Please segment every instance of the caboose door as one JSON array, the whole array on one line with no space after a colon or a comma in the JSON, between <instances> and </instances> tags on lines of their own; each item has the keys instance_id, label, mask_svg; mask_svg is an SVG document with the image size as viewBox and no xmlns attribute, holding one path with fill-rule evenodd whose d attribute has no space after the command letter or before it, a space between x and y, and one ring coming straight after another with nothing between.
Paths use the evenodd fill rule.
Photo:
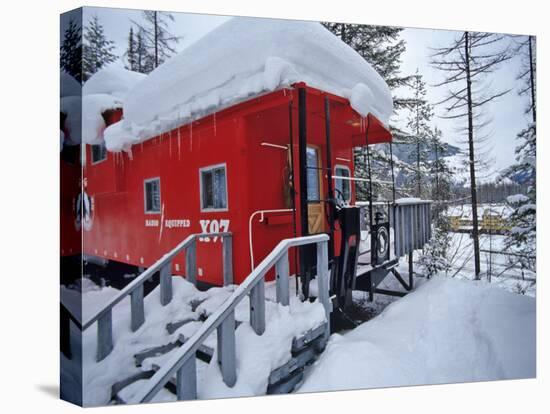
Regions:
<instances>
[{"instance_id":1,"label":"caboose door","mask_svg":"<svg viewBox=\"0 0 550 414\"><path fill-rule=\"evenodd\" d=\"M315 146L307 146L307 190L308 212L308 228L309 234L315 234L325 232L325 218L324 205L321 200L322 188L322 168L319 148Z\"/></svg>"}]
</instances>

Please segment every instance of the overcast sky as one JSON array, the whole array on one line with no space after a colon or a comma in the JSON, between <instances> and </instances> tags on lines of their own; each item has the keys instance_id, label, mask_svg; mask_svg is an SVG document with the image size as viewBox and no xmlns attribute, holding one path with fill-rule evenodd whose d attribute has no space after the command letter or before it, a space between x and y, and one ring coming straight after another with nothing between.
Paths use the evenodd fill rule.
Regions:
<instances>
[{"instance_id":1,"label":"overcast sky","mask_svg":"<svg viewBox=\"0 0 550 414\"><path fill-rule=\"evenodd\" d=\"M513 58L491 76L491 88L495 90L514 88L511 92L493 103L487 105L486 110L493 120L490 130L491 136L488 145L494 158L494 169L499 170L511 164L514 160L515 136L526 124L526 116L522 114L526 104L525 98L518 97L515 89L517 85L516 77L520 67L519 58ZM457 32L440 30L407 28L402 33L402 37L406 42L406 51L403 56L402 70L404 74L414 74L418 68L428 86L428 99L433 103L441 100L446 94L444 88L429 87L442 79L442 73L429 65L430 48L446 45L457 36ZM135 10L100 8L86 8L84 15L85 23L96 14L105 29L106 36L115 42L117 55L122 55L126 49L128 32L133 20L142 22L141 11ZM228 19L226 16L207 15L180 13L173 13L175 21L170 23L173 34L183 37L176 49L182 50ZM464 144L460 144L462 139L456 131L462 121L453 121L442 119L438 116L444 114L444 108L436 107L433 121L443 132L443 137L445 141L464 148ZM397 122L403 122L407 114L401 113Z\"/></svg>"}]
</instances>

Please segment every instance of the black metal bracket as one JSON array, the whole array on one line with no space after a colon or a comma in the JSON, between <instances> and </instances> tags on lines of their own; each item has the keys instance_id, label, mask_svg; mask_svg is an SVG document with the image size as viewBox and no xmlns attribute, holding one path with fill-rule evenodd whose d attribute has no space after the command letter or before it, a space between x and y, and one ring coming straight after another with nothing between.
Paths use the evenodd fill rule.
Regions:
<instances>
[{"instance_id":1,"label":"black metal bracket","mask_svg":"<svg viewBox=\"0 0 550 414\"><path fill-rule=\"evenodd\" d=\"M413 288L413 281L411 277L409 279L409 283L405 282L405 281L396 268L393 268L389 270L394 274L395 277L399 282L407 291L411 291Z\"/></svg>"}]
</instances>

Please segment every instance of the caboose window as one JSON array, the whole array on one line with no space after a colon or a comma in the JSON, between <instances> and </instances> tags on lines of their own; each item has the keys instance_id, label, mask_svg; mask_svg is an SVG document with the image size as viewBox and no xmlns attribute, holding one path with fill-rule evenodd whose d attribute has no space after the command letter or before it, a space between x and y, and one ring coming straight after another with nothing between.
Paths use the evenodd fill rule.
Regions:
<instances>
[{"instance_id":1,"label":"caboose window","mask_svg":"<svg viewBox=\"0 0 550 414\"><path fill-rule=\"evenodd\" d=\"M201 210L205 211L220 210L227 210L227 188L226 165L224 164L200 168L200 179L201 201Z\"/></svg>"},{"instance_id":2,"label":"caboose window","mask_svg":"<svg viewBox=\"0 0 550 414\"><path fill-rule=\"evenodd\" d=\"M145 213L160 213L161 207L160 182L160 178L152 178L144 181L145 203Z\"/></svg>"},{"instance_id":3,"label":"caboose window","mask_svg":"<svg viewBox=\"0 0 550 414\"><path fill-rule=\"evenodd\" d=\"M92 164L94 164L104 160L107 158L107 151L104 143L96 145L91 145L91 154Z\"/></svg>"},{"instance_id":4,"label":"caboose window","mask_svg":"<svg viewBox=\"0 0 550 414\"><path fill-rule=\"evenodd\" d=\"M307 201L320 201L319 170L319 157L318 150L313 147L307 147L307 153L306 151L307 161Z\"/></svg>"},{"instance_id":5,"label":"caboose window","mask_svg":"<svg viewBox=\"0 0 550 414\"><path fill-rule=\"evenodd\" d=\"M335 178L335 185L336 193L335 195L337 199L343 199L343 201L349 202L351 199L351 181L341 178ZM335 168L335 176L340 177L344 177L348 178L351 177L350 169L346 166L341 165L337 165Z\"/></svg>"}]
</instances>

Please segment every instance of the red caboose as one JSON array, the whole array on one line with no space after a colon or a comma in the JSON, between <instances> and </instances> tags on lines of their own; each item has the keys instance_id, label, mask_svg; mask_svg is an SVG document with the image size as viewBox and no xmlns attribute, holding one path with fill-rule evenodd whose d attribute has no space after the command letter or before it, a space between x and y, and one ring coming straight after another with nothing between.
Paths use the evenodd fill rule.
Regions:
<instances>
[{"instance_id":1,"label":"red caboose","mask_svg":"<svg viewBox=\"0 0 550 414\"><path fill-rule=\"evenodd\" d=\"M99 147L87 146L84 172L84 197L89 205L88 219L83 228L83 252L88 255L147 268L190 234L229 231L233 236L233 265L235 283L242 281L282 238L326 232L333 235L333 254L338 255L339 230L331 219L331 202L355 204L353 147L391 141L391 135L384 125L391 112L391 96L385 83L361 57L317 23L237 19L225 24L170 61L158 68L126 97L123 120L105 130L107 148L118 152L104 151ZM220 253L221 239L207 236L200 241L197 251L197 280L209 284L222 285ZM183 256L173 260L173 274L182 275L185 268Z\"/></svg>"},{"instance_id":2,"label":"red caboose","mask_svg":"<svg viewBox=\"0 0 550 414\"><path fill-rule=\"evenodd\" d=\"M83 245L85 254L145 267L149 266L191 233L229 231L233 232L234 271L236 283L241 281L260 260L282 239L301 234L300 199L299 158L299 90L305 92L308 139L307 150L308 181L308 221L310 234L329 231L325 201L330 179L335 175L334 185L343 201L354 204L355 198L354 182L344 178L354 176L353 147L366 144L365 133L370 124L369 143L388 141L391 135L374 116L363 118L351 108L348 100L299 84L248 101L170 131L133 147L131 155L105 152L104 159L93 158L92 147L87 146L87 162L84 170L85 193L91 200L91 216L84 233ZM222 284L221 264L208 258L217 257L221 240L205 238L197 250L198 279L211 284ZM332 141L330 150L332 171L327 171L327 146L325 132L325 101L329 104ZM182 274L184 264L182 256L174 261L174 274Z\"/></svg>"}]
</instances>

